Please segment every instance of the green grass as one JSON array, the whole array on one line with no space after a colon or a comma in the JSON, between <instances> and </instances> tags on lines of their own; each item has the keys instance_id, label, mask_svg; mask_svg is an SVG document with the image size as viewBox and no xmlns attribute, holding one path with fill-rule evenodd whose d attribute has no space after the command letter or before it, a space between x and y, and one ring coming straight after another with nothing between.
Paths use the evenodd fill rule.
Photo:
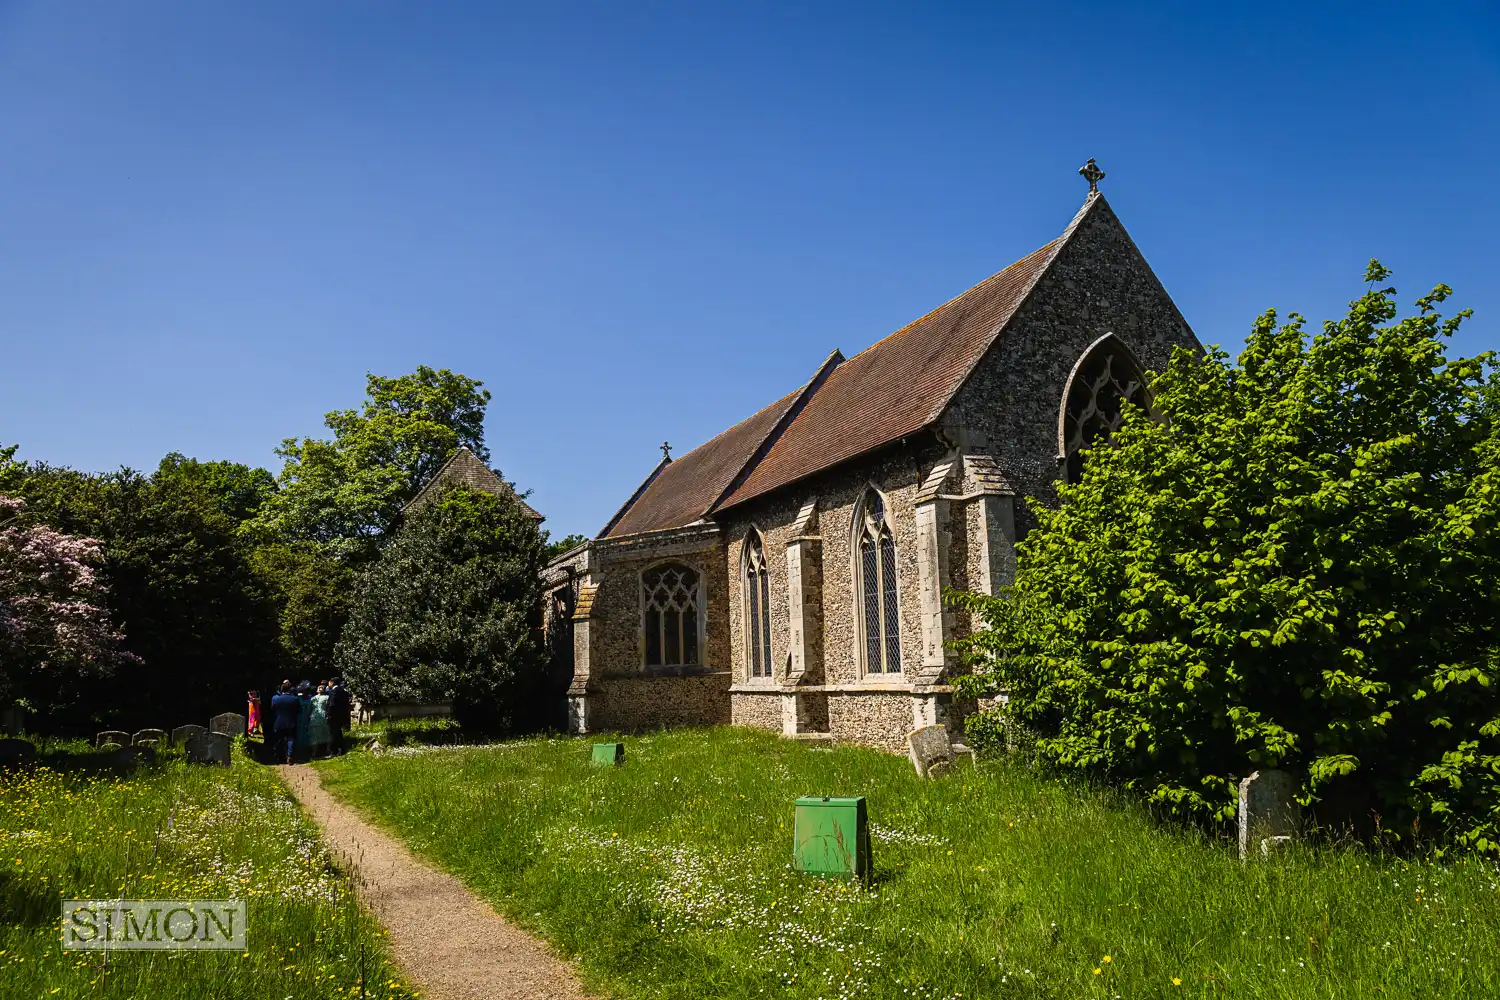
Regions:
<instances>
[{"instance_id":1,"label":"green grass","mask_svg":"<svg viewBox=\"0 0 1500 1000\"><path fill-rule=\"evenodd\" d=\"M590 740L540 739L480 748L407 748L378 756L354 755L320 765L327 784L518 921L578 961L592 986L634 998L1192 997L1251 998L1500 997L1500 877L1493 862L1470 858L1444 863L1406 861L1353 848L1301 849L1277 861L1240 864L1230 844L1164 826L1112 794L1048 780L1013 762L990 762L924 783L904 759L858 748L816 749L752 731L719 728L627 738L627 764L616 770L589 767ZM791 871L793 800L802 794L868 796L876 878L869 889Z\"/></svg>"},{"instance_id":2,"label":"green grass","mask_svg":"<svg viewBox=\"0 0 1500 1000\"><path fill-rule=\"evenodd\" d=\"M463 742L465 737L458 723L450 717L436 716L393 720L382 720L356 726L350 731L351 738L357 741L364 741L378 737L382 744L390 747L414 744L453 744Z\"/></svg>"},{"instance_id":3,"label":"green grass","mask_svg":"<svg viewBox=\"0 0 1500 1000\"><path fill-rule=\"evenodd\" d=\"M0 1000L51 998L185 998L306 1000L358 996L362 948L369 997L384 999L415 995L392 977L379 927L354 902L349 877L328 862L312 828L271 772L240 757L230 769L185 765L180 758L124 776L47 770L0 772ZM99 952L62 951L60 928L62 898L224 898L247 898L247 952L112 952L106 969Z\"/></svg>"}]
</instances>

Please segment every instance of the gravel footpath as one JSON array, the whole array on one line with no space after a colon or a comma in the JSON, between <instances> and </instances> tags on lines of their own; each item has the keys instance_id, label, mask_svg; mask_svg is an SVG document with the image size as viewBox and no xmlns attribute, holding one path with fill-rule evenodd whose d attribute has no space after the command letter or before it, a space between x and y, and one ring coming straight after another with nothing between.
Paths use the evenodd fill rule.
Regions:
<instances>
[{"instance_id":1,"label":"gravel footpath","mask_svg":"<svg viewBox=\"0 0 1500 1000\"><path fill-rule=\"evenodd\" d=\"M276 771L320 827L330 848L354 866L360 895L387 931L392 954L404 975L430 1000L585 1000L586 996L570 966L548 950L544 943L507 923L488 904L474 896L458 880L417 860L399 841L369 824L323 789L316 771L308 766L277 767Z\"/></svg>"}]
</instances>

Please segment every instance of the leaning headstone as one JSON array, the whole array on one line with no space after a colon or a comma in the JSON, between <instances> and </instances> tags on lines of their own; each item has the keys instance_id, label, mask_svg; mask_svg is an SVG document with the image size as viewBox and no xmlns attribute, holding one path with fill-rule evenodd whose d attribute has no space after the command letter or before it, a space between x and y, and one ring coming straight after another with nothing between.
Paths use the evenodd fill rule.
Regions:
<instances>
[{"instance_id":1,"label":"leaning headstone","mask_svg":"<svg viewBox=\"0 0 1500 1000\"><path fill-rule=\"evenodd\" d=\"M1255 772L1240 782L1238 810L1239 854L1242 860L1254 853L1268 856L1274 850L1281 850L1296 836L1298 824L1298 808L1295 799L1299 782L1289 773L1271 768Z\"/></svg>"},{"instance_id":2,"label":"leaning headstone","mask_svg":"<svg viewBox=\"0 0 1500 1000\"><path fill-rule=\"evenodd\" d=\"M212 763L230 766L230 739L225 733L209 732L189 738L186 745L187 760L192 763Z\"/></svg>"},{"instance_id":3,"label":"leaning headstone","mask_svg":"<svg viewBox=\"0 0 1500 1000\"><path fill-rule=\"evenodd\" d=\"M14 766L34 762L38 757L38 752L33 744L24 740L8 738L2 738L0 742L0 768Z\"/></svg>"},{"instance_id":4,"label":"leaning headstone","mask_svg":"<svg viewBox=\"0 0 1500 1000\"><path fill-rule=\"evenodd\" d=\"M122 731L104 731L96 734L96 748L103 749L106 744L115 744L119 746L128 746L131 741L130 734Z\"/></svg>"},{"instance_id":5,"label":"leaning headstone","mask_svg":"<svg viewBox=\"0 0 1500 1000\"><path fill-rule=\"evenodd\" d=\"M166 740L168 735L164 730L158 729L148 728L136 732L131 738L132 745L139 745L146 741L151 741L155 744Z\"/></svg>"},{"instance_id":6,"label":"leaning headstone","mask_svg":"<svg viewBox=\"0 0 1500 1000\"><path fill-rule=\"evenodd\" d=\"M170 741L173 745L183 744L192 737L204 734L208 732L207 728L197 725L186 725L177 727L171 732Z\"/></svg>"},{"instance_id":7,"label":"leaning headstone","mask_svg":"<svg viewBox=\"0 0 1500 1000\"><path fill-rule=\"evenodd\" d=\"M908 732L909 755L919 776L926 777L938 777L947 773L951 767L954 755L948 730L944 725L931 725Z\"/></svg>"},{"instance_id":8,"label":"leaning headstone","mask_svg":"<svg viewBox=\"0 0 1500 1000\"><path fill-rule=\"evenodd\" d=\"M211 719L208 727L210 732L225 734L231 738L246 735L246 716L230 712L216 716Z\"/></svg>"}]
</instances>

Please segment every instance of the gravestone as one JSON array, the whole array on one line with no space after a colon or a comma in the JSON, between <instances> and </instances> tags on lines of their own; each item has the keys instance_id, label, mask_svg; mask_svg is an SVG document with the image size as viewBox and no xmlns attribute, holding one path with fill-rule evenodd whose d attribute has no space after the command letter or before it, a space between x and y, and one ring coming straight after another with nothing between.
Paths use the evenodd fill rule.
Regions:
<instances>
[{"instance_id":1,"label":"gravestone","mask_svg":"<svg viewBox=\"0 0 1500 1000\"><path fill-rule=\"evenodd\" d=\"M140 745L145 741L151 741L152 744L163 742L167 739L168 735L164 730L148 728L136 732L131 738L132 745Z\"/></svg>"},{"instance_id":2,"label":"gravestone","mask_svg":"<svg viewBox=\"0 0 1500 1000\"><path fill-rule=\"evenodd\" d=\"M35 761L38 757L38 753L34 745L28 741L17 739L5 738L0 740L0 768L27 764Z\"/></svg>"},{"instance_id":3,"label":"gravestone","mask_svg":"<svg viewBox=\"0 0 1500 1000\"><path fill-rule=\"evenodd\" d=\"M104 731L96 734L96 748L103 749L106 744L115 744L119 746L128 746L131 741L130 734L122 731Z\"/></svg>"},{"instance_id":4,"label":"gravestone","mask_svg":"<svg viewBox=\"0 0 1500 1000\"><path fill-rule=\"evenodd\" d=\"M919 776L926 777L938 777L948 772L952 765L954 755L948 730L944 725L932 725L919 728L908 733L909 755Z\"/></svg>"},{"instance_id":5,"label":"gravestone","mask_svg":"<svg viewBox=\"0 0 1500 1000\"><path fill-rule=\"evenodd\" d=\"M1298 824L1298 809L1295 797L1299 783L1290 773L1273 769L1265 769L1253 773L1240 782L1238 810L1239 836L1239 855L1242 860L1254 853L1264 855L1283 849L1296 836Z\"/></svg>"},{"instance_id":6,"label":"gravestone","mask_svg":"<svg viewBox=\"0 0 1500 1000\"><path fill-rule=\"evenodd\" d=\"M120 744L112 742L106 742L98 748L99 752L103 754L111 754L122 749Z\"/></svg>"},{"instance_id":7,"label":"gravestone","mask_svg":"<svg viewBox=\"0 0 1500 1000\"><path fill-rule=\"evenodd\" d=\"M210 732L223 734L232 738L246 734L246 718L242 715L230 712L216 716L211 719L208 727Z\"/></svg>"},{"instance_id":8,"label":"gravestone","mask_svg":"<svg viewBox=\"0 0 1500 1000\"><path fill-rule=\"evenodd\" d=\"M191 737L186 743L186 753L188 761L192 763L213 763L229 766L231 741L228 735L216 732L209 732Z\"/></svg>"},{"instance_id":9,"label":"gravestone","mask_svg":"<svg viewBox=\"0 0 1500 1000\"><path fill-rule=\"evenodd\" d=\"M208 732L207 728L197 725L186 725L177 727L171 732L170 741L173 745L183 744L192 737L204 734Z\"/></svg>"}]
</instances>

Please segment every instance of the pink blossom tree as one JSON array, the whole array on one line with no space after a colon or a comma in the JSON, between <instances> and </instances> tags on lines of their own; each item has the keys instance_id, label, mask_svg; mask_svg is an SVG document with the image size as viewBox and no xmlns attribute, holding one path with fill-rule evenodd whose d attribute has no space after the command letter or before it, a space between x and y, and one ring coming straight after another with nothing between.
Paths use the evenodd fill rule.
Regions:
<instances>
[{"instance_id":1,"label":"pink blossom tree","mask_svg":"<svg viewBox=\"0 0 1500 1000\"><path fill-rule=\"evenodd\" d=\"M102 545L97 540L66 535L44 525L23 522L24 500L0 493L0 699L7 703L26 699L35 680L45 679L46 688L111 672L117 664L136 659L118 647L123 638L103 607L104 587L95 570L103 559Z\"/></svg>"}]
</instances>

